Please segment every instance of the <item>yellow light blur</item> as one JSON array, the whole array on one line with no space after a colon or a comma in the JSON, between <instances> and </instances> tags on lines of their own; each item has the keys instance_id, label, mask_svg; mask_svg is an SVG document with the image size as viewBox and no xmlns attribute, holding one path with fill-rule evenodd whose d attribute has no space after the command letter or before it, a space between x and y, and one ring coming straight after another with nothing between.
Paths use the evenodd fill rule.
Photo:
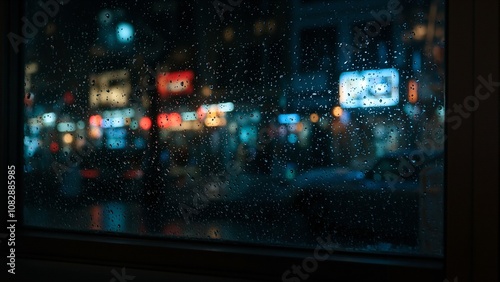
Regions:
<instances>
[{"instance_id":1,"label":"yellow light blur","mask_svg":"<svg viewBox=\"0 0 500 282\"><path fill-rule=\"evenodd\" d=\"M413 38L416 40L420 40L424 39L427 33L427 27L424 25L416 25L413 30Z\"/></svg>"},{"instance_id":2,"label":"yellow light blur","mask_svg":"<svg viewBox=\"0 0 500 282\"><path fill-rule=\"evenodd\" d=\"M233 40L234 38L234 29L232 27L228 27L224 30L223 34L224 38L225 41L229 42Z\"/></svg>"},{"instance_id":3,"label":"yellow light blur","mask_svg":"<svg viewBox=\"0 0 500 282\"><path fill-rule=\"evenodd\" d=\"M98 127L96 127L92 126L89 130L89 136L92 138L97 139L101 137L102 135L101 129Z\"/></svg>"},{"instance_id":4,"label":"yellow light blur","mask_svg":"<svg viewBox=\"0 0 500 282\"><path fill-rule=\"evenodd\" d=\"M276 21L272 19L273 20L269 20L267 25L268 27L268 32L270 33L274 33L276 29Z\"/></svg>"},{"instance_id":5,"label":"yellow light blur","mask_svg":"<svg viewBox=\"0 0 500 282\"><path fill-rule=\"evenodd\" d=\"M226 123L226 119L223 117L216 117L210 118L206 117L208 118L204 120L205 126L210 127L225 126L227 122Z\"/></svg>"},{"instance_id":6,"label":"yellow light blur","mask_svg":"<svg viewBox=\"0 0 500 282\"><path fill-rule=\"evenodd\" d=\"M332 111L333 116L338 117L340 117L343 113L343 109L339 106L335 106Z\"/></svg>"},{"instance_id":7,"label":"yellow light blur","mask_svg":"<svg viewBox=\"0 0 500 282\"><path fill-rule=\"evenodd\" d=\"M319 117L318 114L314 113L313 112L310 116L310 121L314 123L318 122L319 121Z\"/></svg>"},{"instance_id":8,"label":"yellow light blur","mask_svg":"<svg viewBox=\"0 0 500 282\"><path fill-rule=\"evenodd\" d=\"M90 76L91 87L90 90L89 103L90 107L105 106L118 107L122 107L126 106L129 100L129 97L132 92L132 87L130 79L130 74L128 70L117 70L113 71L110 71L98 74L94 74Z\"/></svg>"},{"instance_id":9,"label":"yellow light blur","mask_svg":"<svg viewBox=\"0 0 500 282\"><path fill-rule=\"evenodd\" d=\"M63 135L63 142L66 144L70 144L72 143L74 138L73 137L70 133L67 133Z\"/></svg>"},{"instance_id":10,"label":"yellow light blur","mask_svg":"<svg viewBox=\"0 0 500 282\"><path fill-rule=\"evenodd\" d=\"M179 126L174 126L163 129L160 129L165 132L172 131L183 131L194 130L192 131L201 130L202 128L202 123L199 121L183 121L181 125Z\"/></svg>"},{"instance_id":11,"label":"yellow light blur","mask_svg":"<svg viewBox=\"0 0 500 282\"><path fill-rule=\"evenodd\" d=\"M257 21L254 26L254 34L257 36L261 35L263 32L264 27L264 23L261 21Z\"/></svg>"}]
</instances>

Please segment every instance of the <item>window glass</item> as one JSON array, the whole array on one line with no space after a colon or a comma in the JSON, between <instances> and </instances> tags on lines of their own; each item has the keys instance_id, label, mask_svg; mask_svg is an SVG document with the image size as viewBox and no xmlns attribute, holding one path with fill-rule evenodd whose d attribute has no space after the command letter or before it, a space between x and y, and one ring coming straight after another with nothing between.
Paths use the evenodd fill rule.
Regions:
<instances>
[{"instance_id":1,"label":"window glass","mask_svg":"<svg viewBox=\"0 0 500 282\"><path fill-rule=\"evenodd\" d=\"M29 226L86 232L107 232L211 241L238 242L264 245L312 247L318 244L316 238L330 236L333 247L340 250L442 256L443 217L444 63L444 1L305 1L168 1L164 0L130 1L48 1L28 1L22 36L25 40L11 41L14 48L23 49L26 55L24 130L25 223Z\"/></svg>"}]
</instances>

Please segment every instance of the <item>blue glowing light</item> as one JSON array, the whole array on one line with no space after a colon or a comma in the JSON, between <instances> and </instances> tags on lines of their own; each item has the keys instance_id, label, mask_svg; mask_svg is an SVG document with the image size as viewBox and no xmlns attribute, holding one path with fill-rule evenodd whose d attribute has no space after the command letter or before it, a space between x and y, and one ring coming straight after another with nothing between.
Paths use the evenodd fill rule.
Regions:
<instances>
[{"instance_id":1,"label":"blue glowing light","mask_svg":"<svg viewBox=\"0 0 500 282\"><path fill-rule=\"evenodd\" d=\"M292 133L293 134L289 134L287 138L288 142L293 144L297 142L298 141L298 137L297 135Z\"/></svg>"},{"instance_id":2,"label":"blue glowing light","mask_svg":"<svg viewBox=\"0 0 500 282\"><path fill-rule=\"evenodd\" d=\"M117 25L117 30L116 28L117 34L117 38L120 43L129 43L133 41L134 37L134 29L132 25L130 23L122 22Z\"/></svg>"},{"instance_id":3,"label":"blue glowing light","mask_svg":"<svg viewBox=\"0 0 500 282\"><path fill-rule=\"evenodd\" d=\"M300 120L300 116L297 114L282 114L278 116L278 122L281 124L291 124L298 123Z\"/></svg>"}]
</instances>

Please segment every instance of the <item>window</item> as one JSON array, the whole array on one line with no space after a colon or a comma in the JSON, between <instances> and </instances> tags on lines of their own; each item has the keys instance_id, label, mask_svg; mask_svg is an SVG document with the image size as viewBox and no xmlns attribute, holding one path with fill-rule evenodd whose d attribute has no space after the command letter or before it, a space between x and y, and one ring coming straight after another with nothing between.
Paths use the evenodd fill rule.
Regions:
<instances>
[{"instance_id":1,"label":"window","mask_svg":"<svg viewBox=\"0 0 500 282\"><path fill-rule=\"evenodd\" d=\"M46 9L59 12L26 47L27 92L25 112L25 175L26 182L25 223L30 226L87 232L93 230L171 238L241 242L266 245L313 247L317 236L335 235L334 242L338 249L441 256L443 246L437 244L430 249L424 248L419 214L424 212L416 200L424 195L427 188L419 179L427 166L443 169L444 162L409 162L410 154L419 154L424 160L423 144L427 135L437 136L443 129L444 85L443 59L444 33L441 20L445 11L441 2L432 18L428 13L432 3L423 2L422 18L416 22L412 13L404 12L403 4L375 12L362 31L359 27L351 28L356 17L376 10L346 8L338 29L326 24L334 19L328 14L317 16L306 10L294 12L294 6L281 10L277 4L261 3L249 20L255 23L253 32L244 30L248 25L235 19L239 14L224 14L228 21L221 21L211 9L211 17L197 17L211 5L179 3L174 13L160 1L147 5L124 1L120 5L48 2ZM341 43L351 44L361 32L366 40L351 55L354 63L337 68ZM434 52L408 61L406 53L423 49L423 39ZM276 47L274 36L300 40L299 46ZM291 64L278 65L300 58L300 74L308 78L296 82ZM363 97L360 104L338 104L343 95ZM386 26L377 33L377 26L402 25L406 27L393 37ZM405 38L423 26L432 37ZM27 16L37 22L38 5L29 3ZM410 99L407 84L415 80L415 99ZM315 20L307 27L296 26L301 17ZM339 36L339 30L352 29L352 36ZM171 13L174 19L173 26L162 19ZM394 53L392 45L402 45L402 53ZM399 230L398 226L412 227L409 234ZM72 11L82 11L78 17L68 18ZM442 226L443 213L436 213L436 218ZM293 85L300 85L301 92L293 91ZM54 220L64 208L65 216ZM437 211L443 202L433 202ZM383 23L375 22L380 17L385 17ZM149 79L144 89L140 83ZM286 103L289 98L299 104ZM373 169L367 164L377 162Z\"/></svg>"},{"instance_id":2,"label":"window","mask_svg":"<svg viewBox=\"0 0 500 282\"><path fill-rule=\"evenodd\" d=\"M416 258L443 259L445 159L443 150L445 106L445 3L420 0L419 5L399 2L365 4L360 8L340 4L335 16L303 1L299 6L261 1L257 4L229 2L221 5L167 1L104 3L96 4L69 2L63 5L50 1L41 6L28 2L26 16L40 25L38 33L27 42L12 44L24 51L25 80L23 118L23 224L29 228L75 232L90 236L95 234L181 242L240 244L279 250L289 248L307 250L316 247L318 238L332 238L328 246L340 253L402 255ZM48 15L46 20L36 14L41 9ZM245 8L253 12L241 21ZM331 2L327 10L337 9Z\"/></svg>"}]
</instances>

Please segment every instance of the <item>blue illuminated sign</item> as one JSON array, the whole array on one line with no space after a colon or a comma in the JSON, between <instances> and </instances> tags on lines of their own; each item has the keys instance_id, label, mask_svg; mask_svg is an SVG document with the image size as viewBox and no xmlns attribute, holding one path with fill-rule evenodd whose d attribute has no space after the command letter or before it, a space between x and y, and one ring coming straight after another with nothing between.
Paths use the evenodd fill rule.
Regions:
<instances>
[{"instance_id":1,"label":"blue illuminated sign","mask_svg":"<svg viewBox=\"0 0 500 282\"><path fill-rule=\"evenodd\" d=\"M345 72L340 75L339 92L339 103L342 108L359 108L372 107L393 106L399 104L399 75L397 69L383 69L379 70L372 70L349 72Z\"/></svg>"},{"instance_id":2,"label":"blue illuminated sign","mask_svg":"<svg viewBox=\"0 0 500 282\"><path fill-rule=\"evenodd\" d=\"M278 116L278 122L281 124L292 124L300 122L300 116L297 114L282 114Z\"/></svg>"}]
</instances>

